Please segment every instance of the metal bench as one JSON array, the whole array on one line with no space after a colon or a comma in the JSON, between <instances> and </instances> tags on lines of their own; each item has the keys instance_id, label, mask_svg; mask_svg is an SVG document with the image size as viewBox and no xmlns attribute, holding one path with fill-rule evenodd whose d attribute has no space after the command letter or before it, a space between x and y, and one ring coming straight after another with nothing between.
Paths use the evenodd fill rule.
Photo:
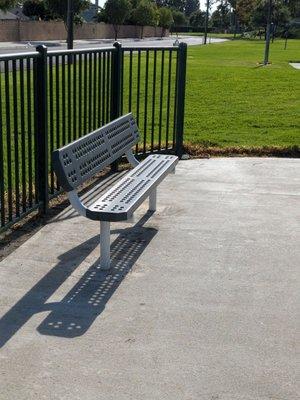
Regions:
<instances>
[{"instance_id":1,"label":"metal bench","mask_svg":"<svg viewBox=\"0 0 300 400\"><path fill-rule=\"evenodd\" d=\"M110 269L110 222L131 220L135 210L149 197L149 210L156 211L156 188L169 172L175 172L175 167L178 161L177 156L157 154L150 155L144 160L140 162L135 158L131 148L139 141L138 127L131 113L119 118L91 133L53 152L53 167L59 182L63 189L67 191L70 202L75 210L81 215L93 220L100 220L100 265L102 269ZM125 155L133 168L115 185L90 206L85 206L81 201L76 190L82 183L91 178L123 155Z\"/></svg>"}]
</instances>

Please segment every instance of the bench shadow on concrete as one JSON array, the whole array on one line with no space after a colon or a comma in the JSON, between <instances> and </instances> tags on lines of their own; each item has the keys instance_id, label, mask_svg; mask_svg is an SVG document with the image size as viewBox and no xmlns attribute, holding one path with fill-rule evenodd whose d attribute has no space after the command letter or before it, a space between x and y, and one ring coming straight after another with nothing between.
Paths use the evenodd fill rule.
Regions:
<instances>
[{"instance_id":1,"label":"bench shadow on concrete","mask_svg":"<svg viewBox=\"0 0 300 400\"><path fill-rule=\"evenodd\" d=\"M12 337L34 315L39 312L52 311L37 329L40 334L70 338L83 335L89 328L98 315L104 310L105 306L125 277L153 238L158 233L156 229L142 226L151 217L152 213L148 212L134 226L118 231L112 231L112 233L121 233L111 245L112 268L108 271L102 271L99 266L99 259L93 264L64 298L58 303L46 303L53 294L84 260L93 249L99 245L99 235L95 236L73 249L59 256L60 262L54 267L0 319L0 348L4 346Z\"/></svg>"}]
</instances>

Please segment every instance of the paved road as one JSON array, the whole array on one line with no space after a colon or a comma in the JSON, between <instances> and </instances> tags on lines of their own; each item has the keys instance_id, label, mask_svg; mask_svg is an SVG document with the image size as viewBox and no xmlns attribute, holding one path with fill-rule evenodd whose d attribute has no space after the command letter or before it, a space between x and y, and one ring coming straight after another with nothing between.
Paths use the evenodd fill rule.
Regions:
<instances>
[{"instance_id":1,"label":"paved road","mask_svg":"<svg viewBox=\"0 0 300 400\"><path fill-rule=\"evenodd\" d=\"M300 159L218 158L218 159L183 161L179 163L176 175L170 175L158 190L158 210L153 216L139 220L147 209L147 203L138 211L135 225L112 223L112 270L105 274L98 269L99 243L99 222L87 220L68 209L37 233L0 263L0 400L7 400L252 400L299 400L299 364L296 348L298 343L300 236L299 229Z\"/></svg>"},{"instance_id":2,"label":"paved road","mask_svg":"<svg viewBox=\"0 0 300 400\"><path fill-rule=\"evenodd\" d=\"M48 41L46 42L24 42L20 43L6 42L0 42L0 54L8 54L12 53L33 51L38 44L44 44L52 50L66 48L66 43L63 41ZM163 46L165 47L172 46L176 38L175 37L174 37L160 39L154 38L149 38L141 40L137 39L119 39L123 46L134 47L143 47L152 46L159 47ZM79 40L75 41L75 48L96 48L110 46L114 43L114 40L108 39L96 39L94 40ZM202 37L186 36L179 36L179 41L183 41L190 45L197 45L202 44ZM226 39L210 38L210 43L220 43L226 41Z\"/></svg>"}]
</instances>

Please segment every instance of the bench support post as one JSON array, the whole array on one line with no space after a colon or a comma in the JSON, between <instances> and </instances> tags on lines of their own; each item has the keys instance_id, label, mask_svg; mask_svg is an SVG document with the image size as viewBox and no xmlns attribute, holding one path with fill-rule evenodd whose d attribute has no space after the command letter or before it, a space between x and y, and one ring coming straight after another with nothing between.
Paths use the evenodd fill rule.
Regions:
<instances>
[{"instance_id":1,"label":"bench support post","mask_svg":"<svg viewBox=\"0 0 300 400\"><path fill-rule=\"evenodd\" d=\"M106 221L100 221L100 265L101 269L106 270L110 268L110 222Z\"/></svg>"},{"instance_id":2,"label":"bench support post","mask_svg":"<svg viewBox=\"0 0 300 400\"><path fill-rule=\"evenodd\" d=\"M157 188L154 188L149 197L149 211L156 211L157 194Z\"/></svg>"}]
</instances>

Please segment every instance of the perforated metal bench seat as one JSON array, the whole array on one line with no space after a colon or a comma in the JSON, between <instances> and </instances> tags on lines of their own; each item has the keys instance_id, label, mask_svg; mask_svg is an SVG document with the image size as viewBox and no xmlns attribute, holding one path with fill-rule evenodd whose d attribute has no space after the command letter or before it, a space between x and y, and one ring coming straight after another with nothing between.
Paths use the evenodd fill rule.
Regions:
<instances>
[{"instance_id":1,"label":"perforated metal bench seat","mask_svg":"<svg viewBox=\"0 0 300 400\"><path fill-rule=\"evenodd\" d=\"M169 155L150 155L136 167L128 173L113 187L88 208L86 214L88 218L95 220L118 221L126 220L131 218L133 213L150 194L153 190L165 177L169 173L173 171L179 159L175 156Z\"/></svg>"},{"instance_id":2,"label":"perforated metal bench seat","mask_svg":"<svg viewBox=\"0 0 300 400\"><path fill-rule=\"evenodd\" d=\"M174 172L178 159L175 155L149 155L141 164L137 161L132 152L132 148L139 140L138 128L131 113L115 120L95 131L53 152L52 160L54 170L61 186L67 191L69 199L73 207L81 215L93 220L99 220L101 228L100 239L100 264L103 269L108 269L110 265L110 222L127 220L131 218L134 212L148 196L149 198L149 210L156 211L156 188L169 172ZM79 186L123 155L125 155L134 168L129 172L115 185L89 207L85 206L81 201L76 190Z\"/></svg>"}]
</instances>

